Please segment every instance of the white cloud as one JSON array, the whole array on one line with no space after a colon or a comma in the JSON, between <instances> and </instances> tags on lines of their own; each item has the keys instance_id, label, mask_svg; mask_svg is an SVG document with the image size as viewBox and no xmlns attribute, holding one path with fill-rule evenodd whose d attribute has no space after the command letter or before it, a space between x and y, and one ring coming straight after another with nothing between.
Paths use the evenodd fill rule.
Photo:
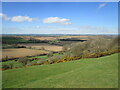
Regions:
<instances>
[{"instance_id":1,"label":"white cloud","mask_svg":"<svg viewBox=\"0 0 120 90\"><path fill-rule=\"evenodd\" d=\"M99 9L105 7L106 5L106 3L102 3L101 5L100 3L98 7Z\"/></svg>"},{"instance_id":2,"label":"white cloud","mask_svg":"<svg viewBox=\"0 0 120 90\"><path fill-rule=\"evenodd\" d=\"M26 22L24 21L30 22L34 20L35 19L28 17L30 16L15 16L11 17L11 18L6 15L7 14L0 13L0 19L5 20L7 20L15 22Z\"/></svg>"},{"instance_id":3,"label":"white cloud","mask_svg":"<svg viewBox=\"0 0 120 90\"><path fill-rule=\"evenodd\" d=\"M29 22L33 21L33 18L31 18L27 16L15 16L11 18L11 21L16 22L25 22L25 21Z\"/></svg>"},{"instance_id":4,"label":"white cloud","mask_svg":"<svg viewBox=\"0 0 120 90\"><path fill-rule=\"evenodd\" d=\"M2 13L0 13L0 19L7 20L11 19L8 17L6 17L8 16Z\"/></svg>"},{"instance_id":5,"label":"white cloud","mask_svg":"<svg viewBox=\"0 0 120 90\"><path fill-rule=\"evenodd\" d=\"M66 24L71 24L71 22L68 22L71 20L69 19L56 17L50 17L48 18L43 19L43 23L45 23L49 24L53 23Z\"/></svg>"}]
</instances>

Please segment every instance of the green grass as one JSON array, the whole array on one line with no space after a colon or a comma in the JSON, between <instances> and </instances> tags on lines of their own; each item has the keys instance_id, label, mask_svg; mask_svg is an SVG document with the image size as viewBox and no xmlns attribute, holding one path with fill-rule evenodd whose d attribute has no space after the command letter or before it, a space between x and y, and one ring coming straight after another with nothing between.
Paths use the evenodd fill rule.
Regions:
<instances>
[{"instance_id":1,"label":"green grass","mask_svg":"<svg viewBox=\"0 0 120 90\"><path fill-rule=\"evenodd\" d=\"M2 62L3 65L10 65L11 64L15 66L13 67L24 67L21 65L22 64L14 60L9 60L11 61ZM47 55L43 55L45 56L36 56L28 58L31 59L37 58L37 60L34 60L30 63L37 63L38 60L47 60L48 59ZM52 54L55 56L62 56L62 54L54 53L56 54ZM1 65L0 68L2 68ZM17 58L16 60L18 60ZM0 61L0 63L1 63L1 62Z\"/></svg>"},{"instance_id":2,"label":"green grass","mask_svg":"<svg viewBox=\"0 0 120 90\"><path fill-rule=\"evenodd\" d=\"M42 55L44 56L35 56L30 58L38 58L47 59L48 58L47 55ZM63 54L56 53L54 54L52 55L54 56L63 56Z\"/></svg>"},{"instance_id":3,"label":"green grass","mask_svg":"<svg viewBox=\"0 0 120 90\"><path fill-rule=\"evenodd\" d=\"M44 61L48 60L48 56L46 55L42 56L38 56L32 57L29 59L38 58L36 59L46 60ZM63 54L56 53L54 54L52 55L54 56L63 56ZM36 61L36 64L38 60L34 60L31 62L35 63Z\"/></svg>"},{"instance_id":4,"label":"green grass","mask_svg":"<svg viewBox=\"0 0 120 90\"><path fill-rule=\"evenodd\" d=\"M117 88L118 86L118 54L114 54L112 55L99 58L84 59L73 61L61 63L46 65L40 65L17 69L15 69L7 70L3 71L3 80L2 85L3 83L3 88Z\"/></svg>"},{"instance_id":5,"label":"green grass","mask_svg":"<svg viewBox=\"0 0 120 90\"><path fill-rule=\"evenodd\" d=\"M14 37L2 37L2 43L5 44L15 44L28 42L28 41L22 38Z\"/></svg>"},{"instance_id":6,"label":"green grass","mask_svg":"<svg viewBox=\"0 0 120 90\"><path fill-rule=\"evenodd\" d=\"M13 61L2 62L2 65L10 65L14 68L20 68L24 66L20 63L16 61L12 60ZM2 68L1 65L0 68ZM1 63L0 62L0 64L1 64Z\"/></svg>"},{"instance_id":7,"label":"green grass","mask_svg":"<svg viewBox=\"0 0 120 90\"><path fill-rule=\"evenodd\" d=\"M47 59L47 56L45 55L43 56L35 56L30 58L40 58Z\"/></svg>"}]
</instances>

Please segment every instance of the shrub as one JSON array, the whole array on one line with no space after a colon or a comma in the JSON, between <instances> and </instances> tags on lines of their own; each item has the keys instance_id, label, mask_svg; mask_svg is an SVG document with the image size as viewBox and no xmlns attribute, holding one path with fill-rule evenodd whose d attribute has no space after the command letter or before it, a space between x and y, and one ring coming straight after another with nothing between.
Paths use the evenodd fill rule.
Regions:
<instances>
[{"instance_id":1,"label":"shrub","mask_svg":"<svg viewBox=\"0 0 120 90\"><path fill-rule=\"evenodd\" d=\"M65 52L69 49L68 48L67 46L63 46L62 51Z\"/></svg>"},{"instance_id":2,"label":"shrub","mask_svg":"<svg viewBox=\"0 0 120 90\"><path fill-rule=\"evenodd\" d=\"M27 63L31 62L29 61L31 60L26 57L22 57L18 59L18 63L19 62L23 64L23 66L27 65Z\"/></svg>"},{"instance_id":3,"label":"shrub","mask_svg":"<svg viewBox=\"0 0 120 90\"><path fill-rule=\"evenodd\" d=\"M13 67L14 68L19 68L23 67L23 64L21 63L16 62Z\"/></svg>"},{"instance_id":4,"label":"shrub","mask_svg":"<svg viewBox=\"0 0 120 90\"><path fill-rule=\"evenodd\" d=\"M37 64L41 64L39 65L44 64L45 61L39 60L38 59Z\"/></svg>"},{"instance_id":5,"label":"shrub","mask_svg":"<svg viewBox=\"0 0 120 90\"><path fill-rule=\"evenodd\" d=\"M29 49L32 49L32 47L30 46L26 47Z\"/></svg>"},{"instance_id":6,"label":"shrub","mask_svg":"<svg viewBox=\"0 0 120 90\"><path fill-rule=\"evenodd\" d=\"M26 48L26 46L17 46L17 48Z\"/></svg>"},{"instance_id":7,"label":"shrub","mask_svg":"<svg viewBox=\"0 0 120 90\"><path fill-rule=\"evenodd\" d=\"M10 69L9 65L2 65L2 68L3 70Z\"/></svg>"},{"instance_id":8,"label":"shrub","mask_svg":"<svg viewBox=\"0 0 120 90\"><path fill-rule=\"evenodd\" d=\"M114 51L120 48L118 44L120 41L118 37L110 38L112 37L104 36L91 36L93 37L89 38L89 40L84 42L74 43L66 47L65 46L63 51L67 51L65 52L66 60L71 60L70 57L83 58L96 57L100 57L106 55L107 55L114 52L118 52L120 50L116 51Z\"/></svg>"},{"instance_id":9,"label":"shrub","mask_svg":"<svg viewBox=\"0 0 120 90\"><path fill-rule=\"evenodd\" d=\"M54 63L63 58L62 56L53 56L48 59L48 63L50 64Z\"/></svg>"},{"instance_id":10,"label":"shrub","mask_svg":"<svg viewBox=\"0 0 120 90\"><path fill-rule=\"evenodd\" d=\"M8 56L4 56L6 57L1 60L5 61L8 61L9 60Z\"/></svg>"},{"instance_id":11,"label":"shrub","mask_svg":"<svg viewBox=\"0 0 120 90\"><path fill-rule=\"evenodd\" d=\"M16 64L15 61L10 61L8 62L2 63L2 69L6 70L7 69L13 69L15 64Z\"/></svg>"},{"instance_id":12,"label":"shrub","mask_svg":"<svg viewBox=\"0 0 120 90\"><path fill-rule=\"evenodd\" d=\"M52 57L53 56L53 52L52 51L46 55L48 56L46 57Z\"/></svg>"},{"instance_id":13,"label":"shrub","mask_svg":"<svg viewBox=\"0 0 120 90\"><path fill-rule=\"evenodd\" d=\"M79 43L78 43L74 45L71 47L69 52L71 52L73 56L82 56L83 55L83 51L87 49L87 44L83 42Z\"/></svg>"},{"instance_id":14,"label":"shrub","mask_svg":"<svg viewBox=\"0 0 120 90\"><path fill-rule=\"evenodd\" d=\"M59 51L59 52L57 53L61 55L65 53L63 51Z\"/></svg>"},{"instance_id":15,"label":"shrub","mask_svg":"<svg viewBox=\"0 0 120 90\"><path fill-rule=\"evenodd\" d=\"M12 62L10 64L9 62L9 67L11 70L14 66L14 63Z\"/></svg>"},{"instance_id":16,"label":"shrub","mask_svg":"<svg viewBox=\"0 0 120 90\"><path fill-rule=\"evenodd\" d=\"M45 50L45 48L43 47L41 47L40 50Z\"/></svg>"},{"instance_id":17,"label":"shrub","mask_svg":"<svg viewBox=\"0 0 120 90\"><path fill-rule=\"evenodd\" d=\"M25 65L27 66L32 66L32 62L31 64L30 62Z\"/></svg>"}]
</instances>

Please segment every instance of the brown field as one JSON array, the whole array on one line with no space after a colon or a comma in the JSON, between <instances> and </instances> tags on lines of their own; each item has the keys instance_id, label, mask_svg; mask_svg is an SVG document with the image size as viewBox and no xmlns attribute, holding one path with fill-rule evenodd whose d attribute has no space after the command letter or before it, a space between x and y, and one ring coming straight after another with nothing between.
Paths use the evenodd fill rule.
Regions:
<instances>
[{"instance_id":1,"label":"brown field","mask_svg":"<svg viewBox=\"0 0 120 90\"><path fill-rule=\"evenodd\" d=\"M43 37L37 36L39 37L34 37L34 39L41 40L53 40L60 39L73 38L83 39L87 39L89 37L87 36L57 36L51 37L53 36L50 37L46 36L48 37Z\"/></svg>"},{"instance_id":2,"label":"brown field","mask_svg":"<svg viewBox=\"0 0 120 90\"><path fill-rule=\"evenodd\" d=\"M9 58L17 58L25 56L33 56L42 54L46 54L50 52L51 51L58 52L62 50L63 46L57 46L57 43L56 45L52 45L45 43L27 43L25 44L18 44L24 46L28 47L27 48L11 49L13 48L9 49L3 49L2 52L2 58L5 58L7 56ZM62 39L75 38L83 40L87 40L88 38L88 36L12 36L15 37L20 37L26 40L32 39L41 40L49 40L49 41L53 40ZM72 43L76 43L76 41L61 41L60 44L64 45L68 44L68 45Z\"/></svg>"},{"instance_id":3,"label":"brown field","mask_svg":"<svg viewBox=\"0 0 120 90\"><path fill-rule=\"evenodd\" d=\"M51 45L43 43L37 44L36 42L35 44L33 43L34 44L28 43L30 44L19 44L27 47L29 47L37 49L41 49L42 47L46 50L53 51L57 52L62 50L62 46Z\"/></svg>"},{"instance_id":4,"label":"brown field","mask_svg":"<svg viewBox=\"0 0 120 90\"><path fill-rule=\"evenodd\" d=\"M38 40L53 40L60 39L73 38L84 39L84 40L88 39L88 36L14 36L16 37L20 37L26 40L29 40L31 38Z\"/></svg>"},{"instance_id":5,"label":"brown field","mask_svg":"<svg viewBox=\"0 0 120 90\"><path fill-rule=\"evenodd\" d=\"M56 37L34 37L35 39L40 40L54 40L58 38Z\"/></svg>"},{"instance_id":6,"label":"brown field","mask_svg":"<svg viewBox=\"0 0 120 90\"><path fill-rule=\"evenodd\" d=\"M27 56L33 56L43 54L45 54L50 53L44 50L36 50L30 49L22 48L20 49L3 49L2 52L2 58L5 58L7 56L9 58L17 58Z\"/></svg>"},{"instance_id":7,"label":"brown field","mask_svg":"<svg viewBox=\"0 0 120 90\"><path fill-rule=\"evenodd\" d=\"M77 38L83 40L81 39L87 40L88 38L88 36L61 36L60 39L73 38Z\"/></svg>"},{"instance_id":8,"label":"brown field","mask_svg":"<svg viewBox=\"0 0 120 90\"><path fill-rule=\"evenodd\" d=\"M17 36L15 37L20 37L26 40L29 40L31 38L38 40L54 40L58 38L56 37L54 37L50 36L52 37L48 36Z\"/></svg>"}]
</instances>

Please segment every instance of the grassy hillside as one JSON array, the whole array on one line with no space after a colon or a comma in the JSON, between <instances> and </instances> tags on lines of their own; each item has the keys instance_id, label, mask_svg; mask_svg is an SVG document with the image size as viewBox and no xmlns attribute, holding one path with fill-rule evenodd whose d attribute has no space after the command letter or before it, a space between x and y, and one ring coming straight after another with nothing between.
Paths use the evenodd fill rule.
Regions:
<instances>
[{"instance_id":1,"label":"grassy hillside","mask_svg":"<svg viewBox=\"0 0 120 90\"><path fill-rule=\"evenodd\" d=\"M118 54L114 54L112 55L99 58L83 59L79 59L81 60L67 62L54 64L48 65L41 65L17 69L15 69L7 70L3 71L3 88L117 88L118 84Z\"/></svg>"}]
</instances>

